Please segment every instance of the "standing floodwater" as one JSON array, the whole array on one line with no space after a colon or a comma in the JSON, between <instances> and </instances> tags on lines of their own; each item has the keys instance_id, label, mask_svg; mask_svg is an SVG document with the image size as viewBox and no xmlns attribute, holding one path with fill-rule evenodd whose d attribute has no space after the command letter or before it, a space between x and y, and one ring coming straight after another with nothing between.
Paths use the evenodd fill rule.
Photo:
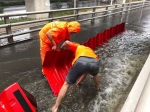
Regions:
<instances>
[{"instance_id":1,"label":"standing floodwater","mask_svg":"<svg viewBox=\"0 0 150 112\"><path fill-rule=\"evenodd\" d=\"M139 11L130 15L126 21L126 31L112 38L102 46L95 50L100 59L100 73L99 71L100 79L100 91L96 91L95 85L91 76L88 76L82 84L80 88L74 86L70 88L59 109L60 112L116 112L118 106L120 106L119 104L124 102L133 84L140 72L149 54L150 50L150 29L150 13L149 9L143 11L143 15L138 20ZM39 48L39 38L31 40L21 43L20 43L9 46L3 47L0 50L0 91L1 91L12 83L17 82L25 89L35 96L38 106L38 112L50 112L53 105L56 99L53 95L47 82L45 78L41 74L41 62ZM116 15L116 17L108 19L104 22L101 21L89 30L86 26L83 25L82 31L79 36L83 38L88 36L94 32L99 32L99 28L110 27L110 19L114 19L112 23L117 24L120 20Z\"/></svg>"}]
</instances>

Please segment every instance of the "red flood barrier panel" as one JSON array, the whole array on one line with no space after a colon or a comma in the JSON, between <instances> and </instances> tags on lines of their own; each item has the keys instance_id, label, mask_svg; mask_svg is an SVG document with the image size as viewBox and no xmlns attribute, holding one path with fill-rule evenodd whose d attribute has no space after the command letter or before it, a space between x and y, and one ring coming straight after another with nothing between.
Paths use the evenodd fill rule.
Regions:
<instances>
[{"instance_id":1,"label":"red flood barrier panel","mask_svg":"<svg viewBox=\"0 0 150 112\"><path fill-rule=\"evenodd\" d=\"M110 37L116 36L115 35L115 27L111 27L110 30Z\"/></svg>"},{"instance_id":2,"label":"red flood barrier panel","mask_svg":"<svg viewBox=\"0 0 150 112\"><path fill-rule=\"evenodd\" d=\"M110 29L107 29L106 32L105 36L106 40L105 38L106 42L108 42L110 38Z\"/></svg>"},{"instance_id":3,"label":"red flood barrier panel","mask_svg":"<svg viewBox=\"0 0 150 112\"><path fill-rule=\"evenodd\" d=\"M87 46L88 46L88 41L87 41L82 45Z\"/></svg>"},{"instance_id":4,"label":"red flood barrier panel","mask_svg":"<svg viewBox=\"0 0 150 112\"><path fill-rule=\"evenodd\" d=\"M125 30L125 22L121 23L121 32L124 32Z\"/></svg>"},{"instance_id":5,"label":"red flood barrier panel","mask_svg":"<svg viewBox=\"0 0 150 112\"><path fill-rule=\"evenodd\" d=\"M18 83L15 83L11 85L5 89L0 93L0 112L36 112L37 105L36 100L32 95L20 86L19 85Z\"/></svg>"},{"instance_id":6,"label":"red flood barrier panel","mask_svg":"<svg viewBox=\"0 0 150 112\"><path fill-rule=\"evenodd\" d=\"M99 33L95 36L91 38L90 38L84 43L82 44L89 47L93 49L93 50L97 48L98 46L102 46L104 43L109 41L109 39L118 34L124 31L125 23L120 23L122 24L118 24L110 28L105 30L101 33Z\"/></svg>"},{"instance_id":7,"label":"red flood barrier panel","mask_svg":"<svg viewBox=\"0 0 150 112\"><path fill-rule=\"evenodd\" d=\"M54 96L58 96L58 94L65 80L65 76L66 77L71 66L71 63L73 59L74 55L72 51L70 50L62 50L60 51L47 51L44 62L42 67L44 71L46 78L50 86Z\"/></svg>"},{"instance_id":8,"label":"red flood barrier panel","mask_svg":"<svg viewBox=\"0 0 150 112\"><path fill-rule=\"evenodd\" d=\"M101 45L105 44L104 43L104 32L100 33L100 35Z\"/></svg>"},{"instance_id":9,"label":"red flood barrier panel","mask_svg":"<svg viewBox=\"0 0 150 112\"><path fill-rule=\"evenodd\" d=\"M102 35L104 35L103 31L102 33L98 33L96 36L96 47L101 46L104 44L104 36Z\"/></svg>"},{"instance_id":10,"label":"red flood barrier panel","mask_svg":"<svg viewBox=\"0 0 150 112\"><path fill-rule=\"evenodd\" d=\"M96 49L97 47L97 37L95 37L97 36L93 37L93 49Z\"/></svg>"},{"instance_id":11,"label":"red flood barrier panel","mask_svg":"<svg viewBox=\"0 0 150 112\"><path fill-rule=\"evenodd\" d=\"M97 47L100 46L101 41L100 40L100 34L98 34L95 36L96 40L96 45Z\"/></svg>"},{"instance_id":12,"label":"red flood barrier panel","mask_svg":"<svg viewBox=\"0 0 150 112\"><path fill-rule=\"evenodd\" d=\"M91 39L88 39L87 44L87 46L91 48L92 49L94 49L93 42L94 44L93 38L89 38Z\"/></svg>"}]
</instances>

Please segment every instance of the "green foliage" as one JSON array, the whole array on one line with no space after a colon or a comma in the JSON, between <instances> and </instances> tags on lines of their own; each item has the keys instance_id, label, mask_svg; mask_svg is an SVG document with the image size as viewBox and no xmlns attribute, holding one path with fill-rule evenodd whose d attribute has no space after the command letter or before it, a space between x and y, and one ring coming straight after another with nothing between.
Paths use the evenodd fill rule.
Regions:
<instances>
[{"instance_id":1,"label":"green foliage","mask_svg":"<svg viewBox=\"0 0 150 112\"><path fill-rule=\"evenodd\" d=\"M62 12L56 12L52 15L55 17L63 16L70 15L74 14L74 11L66 11Z\"/></svg>"},{"instance_id":2,"label":"green foliage","mask_svg":"<svg viewBox=\"0 0 150 112\"><path fill-rule=\"evenodd\" d=\"M64 2L70 2L72 0L50 0L51 3Z\"/></svg>"},{"instance_id":3,"label":"green foliage","mask_svg":"<svg viewBox=\"0 0 150 112\"><path fill-rule=\"evenodd\" d=\"M0 2L0 6L10 6L21 5L25 5L25 1L21 0L23 1L13 2L4 3L6 2Z\"/></svg>"},{"instance_id":4,"label":"green foliage","mask_svg":"<svg viewBox=\"0 0 150 112\"><path fill-rule=\"evenodd\" d=\"M10 23L14 23L21 22L35 20L31 18L21 17L22 18L14 19L10 19ZM4 24L4 20L0 20L0 25L3 24Z\"/></svg>"},{"instance_id":5,"label":"green foliage","mask_svg":"<svg viewBox=\"0 0 150 112\"><path fill-rule=\"evenodd\" d=\"M3 20L0 20L0 25L5 23L4 22Z\"/></svg>"},{"instance_id":6,"label":"green foliage","mask_svg":"<svg viewBox=\"0 0 150 112\"><path fill-rule=\"evenodd\" d=\"M21 17L17 19L10 19L10 23L14 23L21 22L35 20L31 18Z\"/></svg>"},{"instance_id":7,"label":"green foliage","mask_svg":"<svg viewBox=\"0 0 150 112\"><path fill-rule=\"evenodd\" d=\"M53 13L53 17L57 17L62 16L71 15L75 13L72 11L65 11L63 12L57 12ZM35 20L35 19L23 17L16 19L10 19L10 23L15 23L27 21ZM0 20L0 25L3 24L4 24L4 20Z\"/></svg>"}]
</instances>

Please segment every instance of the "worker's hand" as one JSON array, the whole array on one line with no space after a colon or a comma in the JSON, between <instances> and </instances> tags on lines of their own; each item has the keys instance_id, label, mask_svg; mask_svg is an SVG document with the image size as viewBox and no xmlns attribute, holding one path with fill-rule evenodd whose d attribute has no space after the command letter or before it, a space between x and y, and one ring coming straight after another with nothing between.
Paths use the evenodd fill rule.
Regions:
<instances>
[{"instance_id":1,"label":"worker's hand","mask_svg":"<svg viewBox=\"0 0 150 112\"><path fill-rule=\"evenodd\" d=\"M64 49L62 48L60 48L60 51Z\"/></svg>"},{"instance_id":2,"label":"worker's hand","mask_svg":"<svg viewBox=\"0 0 150 112\"><path fill-rule=\"evenodd\" d=\"M55 51L57 47L54 45L52 48L52 50L54 50Z\"/></svg>"},{"instance_id":3,"label":"worker's hand","mask_svg":"<svg viewBox=\"0 0 150 112\"><path fill-rule=\"evenodd\" d=\"M52 108L52 112L57 112L58 108L58 106L54 105Z\"/></svg>"}]
</instances>

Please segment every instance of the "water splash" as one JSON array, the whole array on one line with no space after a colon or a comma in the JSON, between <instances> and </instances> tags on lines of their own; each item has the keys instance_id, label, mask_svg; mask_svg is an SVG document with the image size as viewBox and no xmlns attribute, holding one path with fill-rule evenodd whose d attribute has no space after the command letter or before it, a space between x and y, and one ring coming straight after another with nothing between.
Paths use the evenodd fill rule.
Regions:
<instances>
[{"instance_id":1,"label":"water splash","mask_svg":"<svg viewBox=\"0 0 150 112\"><path fill-rule=\"evenodd\" d=\"M132 83L134 77L137 77L149 53L150 45L147 44L150 42L149 37L150 39L149 33L145 33L139 34L133 31L127 31L122 34L112 38L109 43L106 43L103 47L98 49L100 60L101 65L100 68L101 86L101 90L100 97L96 97L93 101L95 102L91 111L96 112L114 112L115 109L118 105L121 98L127 90L130 83Z\"/></svg>"}]
</instances>

